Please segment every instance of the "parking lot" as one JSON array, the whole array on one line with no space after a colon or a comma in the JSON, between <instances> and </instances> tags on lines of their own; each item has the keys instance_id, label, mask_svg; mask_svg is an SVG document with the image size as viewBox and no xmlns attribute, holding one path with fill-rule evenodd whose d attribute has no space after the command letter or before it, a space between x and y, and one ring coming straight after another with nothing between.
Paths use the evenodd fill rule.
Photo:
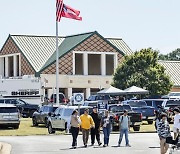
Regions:
<instances>
[{"instance_id":1,"label":"parking lot","mask_svg":"<svg viewBox=\"0 0 180 154\"><path fill-rule=\"evenodd\" d=\"M112 153L131 154L159 154L159 141L156 133L134 133L129 135L130 143L132 147L123 147L125 144L123 140L122 145L122 147L116 147L119 136L118 134L111 134L110 139L110 143L109 147L103 148L102 146L100 147L96 145L94 146L89 146L86 148L82 147L82 137L83 136L79 135L78 140L78 148L76 149L70 149L71 145L72 138L71 135L55 135L33 136L7 136L5 137L1 136L1 141L9 143L12 145L12 154L66 154L85 154L83 153L90 154L101 154L99 153L108 154ZM101 140L103 139L103 135L101 133Z\"/></svg>"}]
</instances>

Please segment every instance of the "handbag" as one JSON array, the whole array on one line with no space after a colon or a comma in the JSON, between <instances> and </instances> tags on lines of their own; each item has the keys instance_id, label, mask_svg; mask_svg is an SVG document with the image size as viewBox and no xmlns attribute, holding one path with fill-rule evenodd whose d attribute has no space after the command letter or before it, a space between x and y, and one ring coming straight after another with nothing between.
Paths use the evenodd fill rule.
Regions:
<instances>
[{"instance_id":1,"label":"handbag","mask_svg":"<svg viewBox=\"0 0 180 154\"><path fill-rule=\"evenodd\" d=\"M174 140L173 140L172 136L170 136L166 138L166 143L170 144L174 144Z\"/></svg>"}]
</instances>

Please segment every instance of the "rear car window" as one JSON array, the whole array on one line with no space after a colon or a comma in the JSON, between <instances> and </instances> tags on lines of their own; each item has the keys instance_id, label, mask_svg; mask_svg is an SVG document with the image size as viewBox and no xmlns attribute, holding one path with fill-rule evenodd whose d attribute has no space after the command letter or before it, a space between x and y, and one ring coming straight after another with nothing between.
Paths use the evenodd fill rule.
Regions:
<instances>
[{"instance_id":1,"label":"rear car window","mask_svg":"<svg viewBox=\"0 0 180 154\"><path fill-rule=\"evenodd\" d=\"M0 113L17 113L18 111L18 109L14 107L0 107Z\"/></svg>"},{"instance_id":2,"label":"rear car window","mask_svg":"<svg viewBox=\"0 0 180 154\"><path fill-rule=\"evenodd\" d=\"M74 109L65 109L64 112L64 116L70 116L72 114L73 110Z\"/></svg>"},{"instance_id":3,"label":"rear car window","mask_svg":"<svg viewBox=\"0 0 180 154\"><path fill-rule=\"evenodd\" d=\"M178 100L168 100L166 104L166 106L168 106L175 105L180 106L180 101Z\"/></svg>"},{"instance_id":4,"label":"rear car window","mask_svg":"<svg viewBox=\"0 0 180 154\"><path fill-rule=\"evenodd\" d=\"M138 107L147 106L146 102L144 101L132 101L128 102L129 105L133 107Z\"/></svg>"},{"instance_id":5,"label":"rear car window","mask_svg":"<svg viewBox=\"0 0 180 154\"><path fill-rule=\"evenodd\" d=\"M0 104L3 104L4 102L4 100L0 100Z\"/></svg>"}]
</instances>

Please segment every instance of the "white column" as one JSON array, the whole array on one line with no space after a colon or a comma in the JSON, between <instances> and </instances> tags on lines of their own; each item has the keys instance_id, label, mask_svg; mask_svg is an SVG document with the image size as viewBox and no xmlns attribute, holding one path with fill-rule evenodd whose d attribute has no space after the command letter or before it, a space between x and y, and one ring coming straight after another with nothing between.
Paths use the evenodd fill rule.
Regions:
<instances>
[{"instance_id":1,"label":"white column","mask_svg":"<svg viewBox=\"0 0 180 154\"><path fill-rule=\"evenodd\" d=\"M13 76L16 77L17 75L17 55L14 55L13 58Z\"/></svg>"},{"instance_id":2,"label":"white column","mask_svg":"<svg viewBox=\"0 0 180 154\"><path fill-rule=\"evenodd\" d=\"M19 54L19 76L21 76L21 56Z\"/></svg>"},{"instance_id":3,"label":"white column","mask_svg":"<svg viewBox=\"0 0 180 154\"><path fill-rule=\"evenodd\" d=\"M67 91L68 89L68 97L69 99L72 95L72 88L68 88Z\"/></svg>"},{"instance_id":4,"label":"white column","mask_svg":"<svg viewBox=\"0 0 180 154\"><path fill-rule=\"evenodd\" d=\"M6 55L5 60L5 77L9 77L9 68L8 57Z\"/></svg>"},{"instance_id":5,"label":"white column","mask_svg":"<svg viewBox=\"0 0 180 154\"><path fill-rule=\"evenodd\" d=\"M116 69L118 65L117 53L116 55L115 53L114 58L114 69Z\"/></svg>"},{"instance_id":6,"label":"white column","mask_svg":"<svg viewBox=\"0 0 180 154\"><path fill-rule=\"evenodd\" d=\"M4 74L4 57L1 57L0 60L0 74L3 78Z\"/></svg>"},{"instance_id":7,"label":"white column","mask_svg":"<svg viewBox=\"0 0 180 154\"><path fill-rule=\"evenodd\" d=\"M84 75L88 75L88 55L85 51L85 53L83 53L83 69Z\"/></svg>"},{"instance_id":8,"label":"white column","mask_svg":"<svg viewBox=\"0 0 180 154\"><path fill-rule=\"evenodd\" d=\"M86 99L88 99L91 94L90 88L86 88L86 97L85 95Z\"/></svg>"},{"instance_id":9,"label":"white column","mask_svg":"<svg viewBox=\"0 0 180 154\"><path fill-rule=\"evenodd\" d=\"M106 75L106 55L107 54L103 53L101 55L101 75Z\"/></svg>"}]
</instances>

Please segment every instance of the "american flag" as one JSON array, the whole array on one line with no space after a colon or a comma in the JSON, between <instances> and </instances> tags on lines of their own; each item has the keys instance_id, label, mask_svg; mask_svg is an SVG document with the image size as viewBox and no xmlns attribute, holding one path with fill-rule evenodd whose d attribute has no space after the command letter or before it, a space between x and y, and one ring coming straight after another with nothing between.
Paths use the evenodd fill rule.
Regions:
<instances>
[{"instance_id":1,"label":"american flag","mask_svg":"<svg viewBox=\"0 0 180 154\"><path fill-rule=\"evenodd\" d=\"M63 0L56 0L56 21L58 21L59 22L61 18L62 11L63 7Z\"/></svg>"}]
</instances>

